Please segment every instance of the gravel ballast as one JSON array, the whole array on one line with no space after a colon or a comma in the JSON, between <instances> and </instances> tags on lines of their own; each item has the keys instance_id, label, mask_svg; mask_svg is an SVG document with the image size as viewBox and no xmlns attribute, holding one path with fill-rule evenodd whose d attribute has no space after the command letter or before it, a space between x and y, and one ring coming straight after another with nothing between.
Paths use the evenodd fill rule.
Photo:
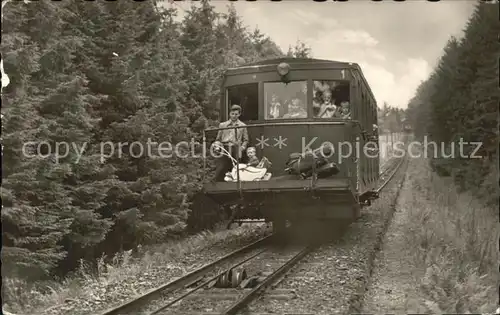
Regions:
<instances>
[{"instance_id":1,"label":"gravel ballast","mask_svg":"<svg viewBox=\"0 0 500 315\"><path fill-rule=\"evenodd\" d=\"M249 312L254 313L273 313L282 314L286 313L343 314L361 313L361 305L373 267L375 255L380 247L382 239L393 214L401 186L404 180L406 167L408 162L404 162L396 175L380 194L380 198L369 207L363 209L363 213L360 219L351 225L343 236L332 244L324 245L308 256L292 270L286 278L277 285L275 289L293 289L297 297L285 301L266 298L265 294L249 306Z\"/></svg>"}]
</instances>

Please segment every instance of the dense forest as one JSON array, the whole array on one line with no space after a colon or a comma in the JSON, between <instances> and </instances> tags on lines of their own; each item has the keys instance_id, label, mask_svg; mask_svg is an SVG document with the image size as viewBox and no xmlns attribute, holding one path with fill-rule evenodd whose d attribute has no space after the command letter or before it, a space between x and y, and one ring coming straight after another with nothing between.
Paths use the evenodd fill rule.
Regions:
<instances>
[{"instance_id":1,"label":"dense forest","mask_svg":"<svg viewBox=\"0 0 500 315\"><path fill-rule=\"evenodd\" d=\"M206 0L190 8L178 22L176 8L161 8L150 2L119 1L109 2L68 1L64 2L39 1L26 3L15 1L3 6L3 36L2 55L4 68L11 82L2 92L3 175L2 200L3 245L2 258L3 268L10 276L38 279L74 270L83 261L92 262L98 257L175 237L183 233L189 209L189 197L196 191L200 175L200 159L159 158L153 145L151 153L143 154L131 142L138 141L147 149L147 141L177 143L184 140L200 139L200 131L217 120L217 113L211 109L218 100L221 77L225 68L266 58L273 58L285 55L272 40L257 29L247 30L232 6L226 14L217 13ZM287 54L302 56L310 50L298 42ZM108 143L105 161L99 155L101 143ZM118 148L118 142L130 144Z\"/></svg>"},{"instance_id":2,"label":"dense forest","mask_svg":"<svg viewBox=\"0 0 500 315\"><path fill-rule=\"evenodd\" d=\"M441 176L452 176L460 189L472 191L487 203L498 204L498 115L500 96L499 81L499 71L500 45L498 37L500 31L499 4L478 3L464 30L464 36L460 39L453 37L449 39L439 63L429 78L418 87L416 94L410 101L406 112L408 119L414 127L415 135L422 140L427 136L429 142L433 141L437 144L438 151L444 151L432 156L431 165ZM459 157L461 140L470 144L464 146L464 158ZM474 142L481 142L481 146L477 152ZM453 152L456 158L445 158ZM473 158L479 155L483 158Z\"/></svg>"}]
</instances>

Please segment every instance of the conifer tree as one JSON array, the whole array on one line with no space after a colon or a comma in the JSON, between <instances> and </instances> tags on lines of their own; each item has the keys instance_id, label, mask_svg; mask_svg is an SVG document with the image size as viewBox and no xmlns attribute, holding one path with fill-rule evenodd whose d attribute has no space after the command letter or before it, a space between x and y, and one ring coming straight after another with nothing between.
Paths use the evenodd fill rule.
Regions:
<instances>
[{"instance_id":1,"label":"conifer tree","mask_svg":"<svg viewBox=\"0 0 500 315\"><path fill-rule=\"evenodd\" d=\"M103 239L111 223L95 214L92 205L79 200L77 192L86 189L92 200L98 203L102 194L98 187L100 180L91 175L101 172L91 160L95 158L88 153L78 154L74 148L84 148L92 139L92 133L96 123L88 111L93 99L88 93L87 81L82 73L74 67L73 59L81 44L80 39L63 31L68 28L66 17L71 15L65 7L52 3L34 3L24 7L27 20L26 40L31 42L37 54L37 67L30 69L22 69L16 78L20 78L29 73L29 78L25 86L15 86L20 82L15 80L13 90L24 88L28 98L24 100L31 102L31 118L28 125L24 122L23 143L9 142L13 149L10 153L18 158L15 166L8 171L5 186L11 198L10 206L2 212L2 217L7 227L4 241L6 261L23 261L14 265L41 274L47 272L63 257L70 248L94 245ZM20 109L13 109L5 113L7 133L9 137L18 132ZM19 146L26 149L26 154L19 156L18 151ZM41 29L49 29L54 36L48 37ZM5 62L15 68L17 63ZM31 145L24 146L29 141L34 141ZM24 275L31 274L23 271Z\"/></svg>"},{"instance_id":2,"label":"conifer tree","mask_svg":"<svg viewBox=\"0 0 500 315\"><path fill-rule=\"evenodd\" d=\"M475 9L466 26L463 38L457 39L452 37L447 44L438 66L428 80L421 85L409 105L409 113L418 136L429 135L431 139L446 148L449 154L455 146L455 158L433 160L432 165L443 175L452 175L460 188L472 190L488 202L497 202L493 188L496 183L489 174L496 171L495 164L498 159L497 151L498 137L498 119L497 115L499 94L498 85L498 56L500 52L497 33L500 31L499 4L489 4L478 2ZM460 141L481 143L481 149L475 154L482 155L481 159L466 158L458 157L459 149L458 145ZM467 156L475 150L475 145L467 145L463 153Z\"/></svg>"},{"instance_id":3,"label":"conifer tree","mask_svg":"<svg viewBox=\"0 0 500 315\"><path fill-rule=\"evenodd\" d=\"M293 48L290 45L287 54L288 57L301 58L311 58L311 52L312 52L311 48L307 46L303 41L297 40L297 41Z\"/></svg>"}]
</instances>

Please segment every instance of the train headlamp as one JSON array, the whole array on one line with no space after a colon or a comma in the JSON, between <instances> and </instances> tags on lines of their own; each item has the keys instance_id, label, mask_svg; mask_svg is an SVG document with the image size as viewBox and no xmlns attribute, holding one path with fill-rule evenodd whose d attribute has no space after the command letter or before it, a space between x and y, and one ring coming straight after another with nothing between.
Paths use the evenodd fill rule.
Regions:
<instances>
[{"instance_id":1,"label":"train headlamp","mask_svg":"<svg viewBox=\"0 0 500 315\"><path fill-rule=\"evenodd\" d=\"M290 65L286 63L280 63L277 67L277 71L280 76L284 76L288 74L290 70Z\"/></svg>"}]
</instances>

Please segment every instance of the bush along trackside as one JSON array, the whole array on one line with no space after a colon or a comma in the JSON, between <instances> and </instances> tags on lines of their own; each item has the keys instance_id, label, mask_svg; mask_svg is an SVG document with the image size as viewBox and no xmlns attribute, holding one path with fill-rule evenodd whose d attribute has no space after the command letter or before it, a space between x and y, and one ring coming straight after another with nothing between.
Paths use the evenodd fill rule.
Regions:
<instances>
[{"instance_id":1,"label":"bush along trackside","mask_svg":"<svg viewBox=\"0 0 500 315\"><path fill-rule=\"evenodd\" d=\"M496 246L500 234L496 226L499 218L497 209L486 206L469 193L458 193L450 178L443 178L431 170L426 159L413 159L407 173L407 179L402 189L395 216L385 240L381 254L378 258L376 267L370 288L365 298L364 313L382 313L386 312L407 313L491 313L495 310L497 290L495 276L497 270L498 252Z\"/></svg>"}]
</instances>

